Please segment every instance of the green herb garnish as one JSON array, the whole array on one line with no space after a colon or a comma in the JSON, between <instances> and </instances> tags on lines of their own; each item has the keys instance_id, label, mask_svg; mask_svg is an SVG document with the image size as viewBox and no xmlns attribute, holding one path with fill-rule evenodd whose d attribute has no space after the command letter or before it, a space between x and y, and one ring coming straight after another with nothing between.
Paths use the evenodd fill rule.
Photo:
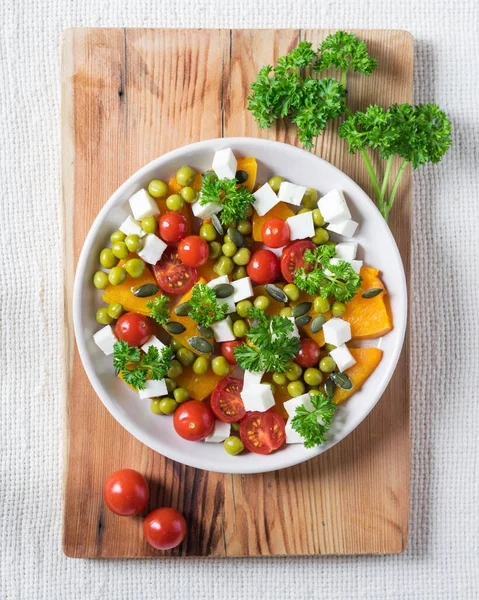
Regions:
<instances>
[{"instance_id":1,"label":"green herb garnish","mask_svg":"<svg viewBox=\"0 0 479 600\"><path fill-rule=\"evenodd\" d=\"M255 199L251 193L246 187L239 185L236 179L216 179L215 177L205 176L203 180L200 199L199 201L202 206L211 202L221 204L222 209L219 214L219 218L222 224L227 225L245 219L248 208L253 203Z\"/></svg>"},{"instance_id":2,"label":"green herb garnish","mask_svg":"<svg viewBox=\"0 0 479 600\"><path fill-rule=\"evenodd\" d=\"M113 363L114 367L120 371L123 380L137 390L144 390L147 379L156 380L160 380L165 377L170 367L170 362L174 355L174 350L170 346L166 346L159 351L155 346L150 346L146 354L142 354L139 348L129 346L127 342L119 340L114 343L114 350Z\"/></svg>"},{"instance_id":3,"label":"green herb garnish","mask_svg":"<svg viewBox=\"0 0 479 600\"><path fill-rule=\"evenodd\" d=\"M170 319L168 307L170 300L167 296L161 295L156 297L153 301L148 301L145 306L150 310L149 316L161 325L165 325Z\"/></svg>"},{"instance_id":4,"label":"green herb garnish","mask_svg":"<svg viewBox=\"0 0 479 600\"><path fill-rule=\"evenodd\" d=\"M188 302L190 306L189 315L195 322L204 327L209 327L214 323L225 318L227 313L227 305L218 303L215 291L203 283L196 283L193 288L191 297Z\"/></svg>"},{"instance_id":5,"label":"green herb garnish","mask_svg":"<svg viewBox=\"0 0 479 600\"><path fill-rule=\"evenodd\" d=\"M325 435L330 428L336 409L336 405L332 399L320 392L318 395L312 395L310 399L315 409L310 412L302 405L298 406L291 422L291 427L304 438L304 447L311 448L323 444L326 440Z\"/></svg>"}]
</instances>

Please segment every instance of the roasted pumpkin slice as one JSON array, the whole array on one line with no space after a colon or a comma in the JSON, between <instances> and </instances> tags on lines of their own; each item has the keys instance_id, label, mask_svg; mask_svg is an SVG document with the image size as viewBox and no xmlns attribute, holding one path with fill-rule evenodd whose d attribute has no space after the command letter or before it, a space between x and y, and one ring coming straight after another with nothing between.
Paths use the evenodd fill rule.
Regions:
<instances>
[{"instance_id":1,"label":"roasted pumpkin slice","mask_svg":"<svg viewBox=\"0 0 479 600\"><path fill-rule=\"evenodd\" d=\"M285 402L291 399L286 386L281 386L274 383L272 379L272 374L267 372L261 382L273 382L274 387L274 393L275 405L272 409L285 419L288 419L288 414L284 407L284 402Z\"/></svg>"},{"instance_id":2,"label":"roasted pumpkin slice","mask_svg":"<svg viewBox=\"0 0 479 600\"><path fill-rule=\"evenodd\" d=\"M345 371L353 382L353 386L351 390L345 390L337 388L333 399L336 404L342 403L362 387L365 382L378 365L382 359L383 351L377 348L349 348L350 351L357 363Z\"/></svg>"},{"instance_id":3,"label":"roasted pumpkin slice","mask_svg":"<svg viewBox=\"0 0 479 600\"><path fill-rule=\"evenodd\" d=\"M223 376L219 376L210 371L205 375L199 375L195 373L191 367L183 367L183 372L175 380L178 386L185 388L189 393L191 398L201 401L210 396L219 381L225 377ZM229 365L229 375L234 371L234 366Z\"/></svg>"},{"instance_id":4,"label":"roasted pumpkin slice","mask_svg":"<svg viewBox=\"0 0 479 600\"><path fill-rule=\"evenodd\" d=\"M252 218L252 236L254 241L259 242L263 242L262 233L262 229L265 222L271 218L278 218L284 221L289 217L294 215L293 211L283 202L279 202L269 211L263 216L259 216L255 211Z\"/></svg>"},{"instance_id":5,"label":"roasted pumpkin slice","mask_svg":"<svg viewBox=\"0 0 479 600\"><path fill-rule=\"evenodd\" d=\"M237 171L244 170L248 175L248 179L241 184L248 188L252 192L254 188L256 182L257 168L257 163L255 158L251 157L244 158L238 159L237 164Z\"/></svg>"},{"instance_id":6,"label":"roasted pumpkin slice","mask_svg":"<svg viewBox=\"0 0 479 600\"><path fill-rule=\"evenodd\" d=\"M217 259L210 259L203 265L199 267L196 267L199 278L202 278L208 281L215 279L219 276L213 269Z\"/></svg>"}]
</instances>

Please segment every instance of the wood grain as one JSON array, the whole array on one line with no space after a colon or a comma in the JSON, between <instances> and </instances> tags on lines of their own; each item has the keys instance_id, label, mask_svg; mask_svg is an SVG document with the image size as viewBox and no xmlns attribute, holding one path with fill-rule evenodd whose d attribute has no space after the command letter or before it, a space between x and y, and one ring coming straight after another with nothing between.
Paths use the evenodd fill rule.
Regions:
<instances>
[{"instance_id":1,"label":"wood grain","mask_svg":"<svg viewBox=\"0 0 479 600\"><path fill-rule=\"evenodd\" d=\"M97 213L114 190L137 169L168 150L199 140L223 136L257 136L297 144L294 130L283 125L262 132L244 107L250 84L260 66L272 62L304 38L317 44L329 31L271 30L69 29L63 36L62 85L62 172L64 213L65 283L65 350L67 374L65 396L63 550L71 557L132 557L165 556L143 543L140 518L120 519L104 508L101 491L107 474L125 465L142 471L152 483L151 508L171 504L184 513L189 524L189 534L183 546L166 554L174 556L228 556L391 553L404 551L407 543L409 479L409 368L407 343L394 378L374 411L349 437L323 455L296 467L265 475L235 476L209 473L180 465L148 449L130 435L111 417L93 391L84 372L72 338L71 304L73 273L84 239ZM371 79L352 75L348 88L352 109L374 101L385 105L412 99L412 37L404 31L358 31L378 60L380 67ZM371 195L366 174L359 157L349 156L336 134L332 125L318 141L314 151L349 174ZM390 223L409 274L411 175L406 173Z\"/></svg>"}]
</instances>

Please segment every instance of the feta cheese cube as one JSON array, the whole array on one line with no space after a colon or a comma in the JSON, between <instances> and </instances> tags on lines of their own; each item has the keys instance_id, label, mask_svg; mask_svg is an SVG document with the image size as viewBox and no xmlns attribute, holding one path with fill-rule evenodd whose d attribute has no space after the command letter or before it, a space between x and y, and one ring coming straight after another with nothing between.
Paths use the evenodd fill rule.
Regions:
<instances>
[{"instance_id":1,"label":"feta cheese cube","mask_svg":"<svg viewBox=\"0 0 479 600\"><path fill-rule=\"evenodd\" d=\"M296 413L296 408L302 404L307 410L311 412L315 410L314 406L311 401L309 393L306 393L299 396L292 398L284 403L283 406L287 413L290 418L294 417Z\"/></svg>"},{"instance_id":2,"label":"feta cheese cube","mask_svg":"<svg viewBox=\"0 0 479 600\"><path fill-rule=\"evenodd\" d=\"M286 247L284 246L280 248L272 248L265 246L264 247L264 248L269 250L279 258L283 257L282 256L283 249Z\"/></svg>"},{"instance_id":3,"label":"feta cheese cube","mask_svg":"<svg viewBox=\"0 0 479 600\"><path fill-rule=\"evenodd\" d=\"M291 241L299 239L312 238L315 234L315 229L312 211L295 215L286 219L286 223L288 224L290 231L290 239Z\"/></svg>"},{"instance_id":4,"label":"feta cheese cube","mask_svg":"<svg viewBox=\"0 0 479 600\"><path fill-rule=\"evenodd\" d=\"M279 189L278 196L280 201L298 206L300 206L302 199L307 188L304 186L297 185L289 182L282 182Z\"/></svg>"},{"instance_id":5,"label":"feta cheese cube","mask_svg":"<svg viewBox=\"0 0 479 600\"><path fill-rule=\"evenodd\" d=\"M231 283L235 290L233 295L233 299L235 303L237 303L242 300L254 296L252 285L249 277L245 277L232 282Z\"/></svg>"},{"instance_id":6,"label":"feta cheese cube","mask_svg":"<svg viewBox=\"0 0 479 600\"><path fill-rule=\"evenodd\" d=\"M163 253L167 246L159 237L154 234L147 234L143 241L143 245L141 249L137 251L138 256L146 262L146 263L154 265L159 261Z\"/></svg>"},{"instance_id":7,"label":"feta cheese cube","mask_svg":"<svg viewBox=\"0 0 479 600\"><path fill-rule=\"evenodd\" d=\"M222 208L221 204L214 202L208 202L207 204L203 205L200 204L201 192L198 199L194 204L191 205L192 212L195 217L203 219L211 218L213 214L220 212Z\"/></svg>"},{"instance_id":8,"label":"feta cheese cube","mask_svg":"<svg viewBox=\"0 0 479 600\"><path fill-rule=\"evenodd\" d=\"M338 258L339 257L334 257L330 259L331 266L332 265L337 265L341 262L349 262L354 271L359 274L361 268L363 264L363 261L359 260L351 260L351 261ZM328 275L332 275L332 273L329 269L325 269L324 272Z\"/></svg>"},{"instance_id":9,"label":"feta cheese cube","mask_svg":"<svg viewBox=\"0 0 479 600\"><path fill-rule=\"evenodd\" d=\"M293 326L293 330L287 334L289 338L295 337L297 337L299 338L300 336L298 328L295 322L295 318L293 317L286 317L292 322Z\"/></svg>"},{"instance_id":10,"label":"feta cheese cube","mask_svg":"<svg viewBox=\"0 0 479 600\"><path fill-rule=\"evenodd\" d=\"M285 426L286 438L286 443L289 444L304 443L304 439L298 432L293 429L291 424L291 420L292 419L288 420Z\"/></svg>"},{"instance_id":11,"label":"feta cheese cube","mask_svg":"<svg viewBox=\"0 0 479 600\"><path fill-rule=\"evenodd\" d=\"M162 343L156 336L152 335L146 343L142 346L141 345L141 350L146 353L148 352L149 347L153 346L156 347L160 352L164 347L165 349L165 344Z\"/></svg>"},{"instance_id":12,"label":"feta cheese cube","mask_svg":"<svg viewBox=\"0 0 479 600\"><path fill-rule=\"evenodd\" d=\"M359 260L352 260L351 263L351 265L355 272L359 274L360 272L360 270L363 265L363 261Z\"/></svg>"},{"instance_id":13,"label":"feta cheese cube","mask_svg":"<svg viewBox=\"0 0 479 600\"><path fill-rule=\"evenodd\" d=\"M338 189L333 189L321 198L319 200L317 205L325 221L329 223L336 223L351 219L351 215L342 191Z\"/></svg>"},{"instance_id":14,"label":"feta cheese cube","mask_svg":"<svg viewBox=\"0 0 479 600\"><path fill-rule=\"evenodd\" d=\"M208 282L206 285L212 289L218 285L226 283L229 283L229 279L228 275L225 275L218 277Z\"/></svg>"},{"instance_id":15,"label":"feta cheese cube","mask_svg":"<svg viewBox=\"0 0 479 600\"><path fill-rule=\"evenodd\" d=\"M135 234L142 238L146 233L141 227L140 221L137 221L130 216L129 215L118 229L123 232L126 236Z\"/></svg>"},{"instance_id":16,"label":"feta cheese cube","mask_svg":"<svg viewBox=\"0 0 479 600\"><path fill-rule=\"evenodd\" d=\"M160 212L155 200L145 189L141 189L132 196L129 201L134 218L139 221L143 219L157 215Z\"/></svg>"},{"instance_id":17,"label":"feta cheese cube","mask_svg":"<svg viewBox=\"0 0 479 600\"><path fill-rule=\"evenodd\" d=\"M346 220L341 222L333 223L329 223L326 227L327 230L337 233L346 237L352 237L354 234L358 226L358 223L352 220Z\"/></svg>"},{"instance_id":18,"label":"feta cheese cube","mask_svg":"<svg viewBox=\"0 0 479 600\"><path fill-rule=\"evenodd\" d=\"M243 390L244 390L251 386L260 384L265 371L256 372L252 372L245 369L243 380Z\"/></svg>"},{"instance_id":19,"label":"feta cheese cube","mask_svg":"<svg viewBox=\"0 0 479 600\"><path fill-rule=\"evenodd\" d=\"M216 322L211 325L214 335L216 342L234 341L235 337L233 332L231 316L228 316L224 319Z\"/></svg>"},{"instance_id":20,"label":"feta cheese cube","mask_svg":"<svg viewBox=\"0 0 479 600\"><path fill-rule=\"evenodd\" d=\"M243 401L246 412L255 411L263 412L275 405L274 397L269 384L254 384L245 389L241 393L241 397Z\"/></svg>"},{"instance_id":21,"label":"feta cheese cube","mask_svg":"<svg viewBox=\"0 0 479 600\"><path fill-rule=\"evenodd\" d=\"M336 253L336 257L350 262L356 258L358 243L356 242L342 242L337 244L335 248Z\"/></svg>"},{"instance_id":22,"label":"feta cheese cube","mask_svg":"<svg viewBox=\"0 0 479 600\"><path fill-rule=\"evenodd\" d=\"M342 344L335 349L330 351L330 355L334 360L338 368L341 372L353 366L356 362L356 361L345 344Z\"/></svg>"},{"instance_id":23,"label":"feta cheese cube","mask_svg":"<svg viewBox=\"0 0 479 600\"><path fill-rule=\"evenodd\" d=\"M218 298L216 302L220 305L226 304L227 306L227 314L230 314L236 311L236 307L233 296L231 296L227 298Z\"/></svg>"},{"instance_id":24,"label":"feta cheese cube","mask_svg":"<svg viewBox=\"0 0 479 600\"><path fill-rule=\"evenodd\" d=\"M139 390L138 392L141 399L146 399L156 397L165 396L168 392L166 384L164 379L159 380L147 380L145 386L145 390Z\"/></svg>"},{"instance_id":25,"label":"feta cheese cube","mask_svg":"<svg viewBox=\"0 0 479 600\"><path fill-rule=\"evenodd\" d=\"M95 343L102 351L106 356L113 354L114 350L114 345L117 339L111 327L107 325L93 335L93 339Z\"/></svg>"},{"instance_id":26,"label":"feta cheese cube","mask_svg":"<svg viewBox=\"0 0 479 600\"><path fill-rule=\"evenodd\" d=\"M351 327L349 323L339 318L333 318L323 324L323 328L325 343L333 345L337 347L347 342L351 339Z\"/></svg>"},{"instance_id":27,"label":"feta cheese cube","mask_svg":"<svg viewBox=\"0 0 479 600\"><path fill-rule=\"evenodd\" d=\"M235 178L237 167L237 161L231 148L225 148L225 149L217 151L214 156L212 164L212 167L218 177L218 178L222 179L226 178L231 179Z\"/></svg>"},{"instance_id":28,"label":"feta cheese cube","mask_svg":"<svg viewBox=\"0 0 479 600\"><path fill-rule=\"evenodd\" d=\"M262 187L257 190L253 195L255 199L253 206L259 216L263 216L273 208L280 201L278 197L269 184L270 183L265 183Z\"/></svg>"},{"instance_id":29,"label":"feta cheese cube","mask_svg":"<svg viewBox=\"0 0 479 600\"><path fill-rule=\"evenodd\" d=\"M224 441L229 436L231 431L231 427L230 423L227 423L216 419L213 431L210 435L206 437L204 441L210 443L219 443Z\"/></svg>"}]
</instances>

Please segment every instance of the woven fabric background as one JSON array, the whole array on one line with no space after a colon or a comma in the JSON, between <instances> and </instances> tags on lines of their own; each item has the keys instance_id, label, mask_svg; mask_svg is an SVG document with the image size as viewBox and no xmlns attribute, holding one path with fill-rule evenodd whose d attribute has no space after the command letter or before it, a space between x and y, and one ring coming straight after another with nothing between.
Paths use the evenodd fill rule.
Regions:
<instances>
[{"instance_id":1,"label":"woven fabric background","mask_svg":"<svg viewBox=\"0 0 479 600\"><path fill-rule=\"evenodd\" d=\"M479 3L475 0L448 1L444 0L340 0L244 0L235 3L224 0L104 0L0 0L0 204L2 228L0 258L0 525L0 599L156 599L271 598L300 600L323 597L347 599L470 599L479 598L478 357L478 237L479 139L478 110ZM415 36L415 101L437 101L448 113L454 125L454 144L441 165L414 173L414 206L412 304L412 480L409 548L403 555L378 557L335 557L223 560L91 561L66 559L61 553L61 455L63 359L60 355L63 321L60 233L60 33L68 26L403 28Z\"/></svg>"}]
</instances>

